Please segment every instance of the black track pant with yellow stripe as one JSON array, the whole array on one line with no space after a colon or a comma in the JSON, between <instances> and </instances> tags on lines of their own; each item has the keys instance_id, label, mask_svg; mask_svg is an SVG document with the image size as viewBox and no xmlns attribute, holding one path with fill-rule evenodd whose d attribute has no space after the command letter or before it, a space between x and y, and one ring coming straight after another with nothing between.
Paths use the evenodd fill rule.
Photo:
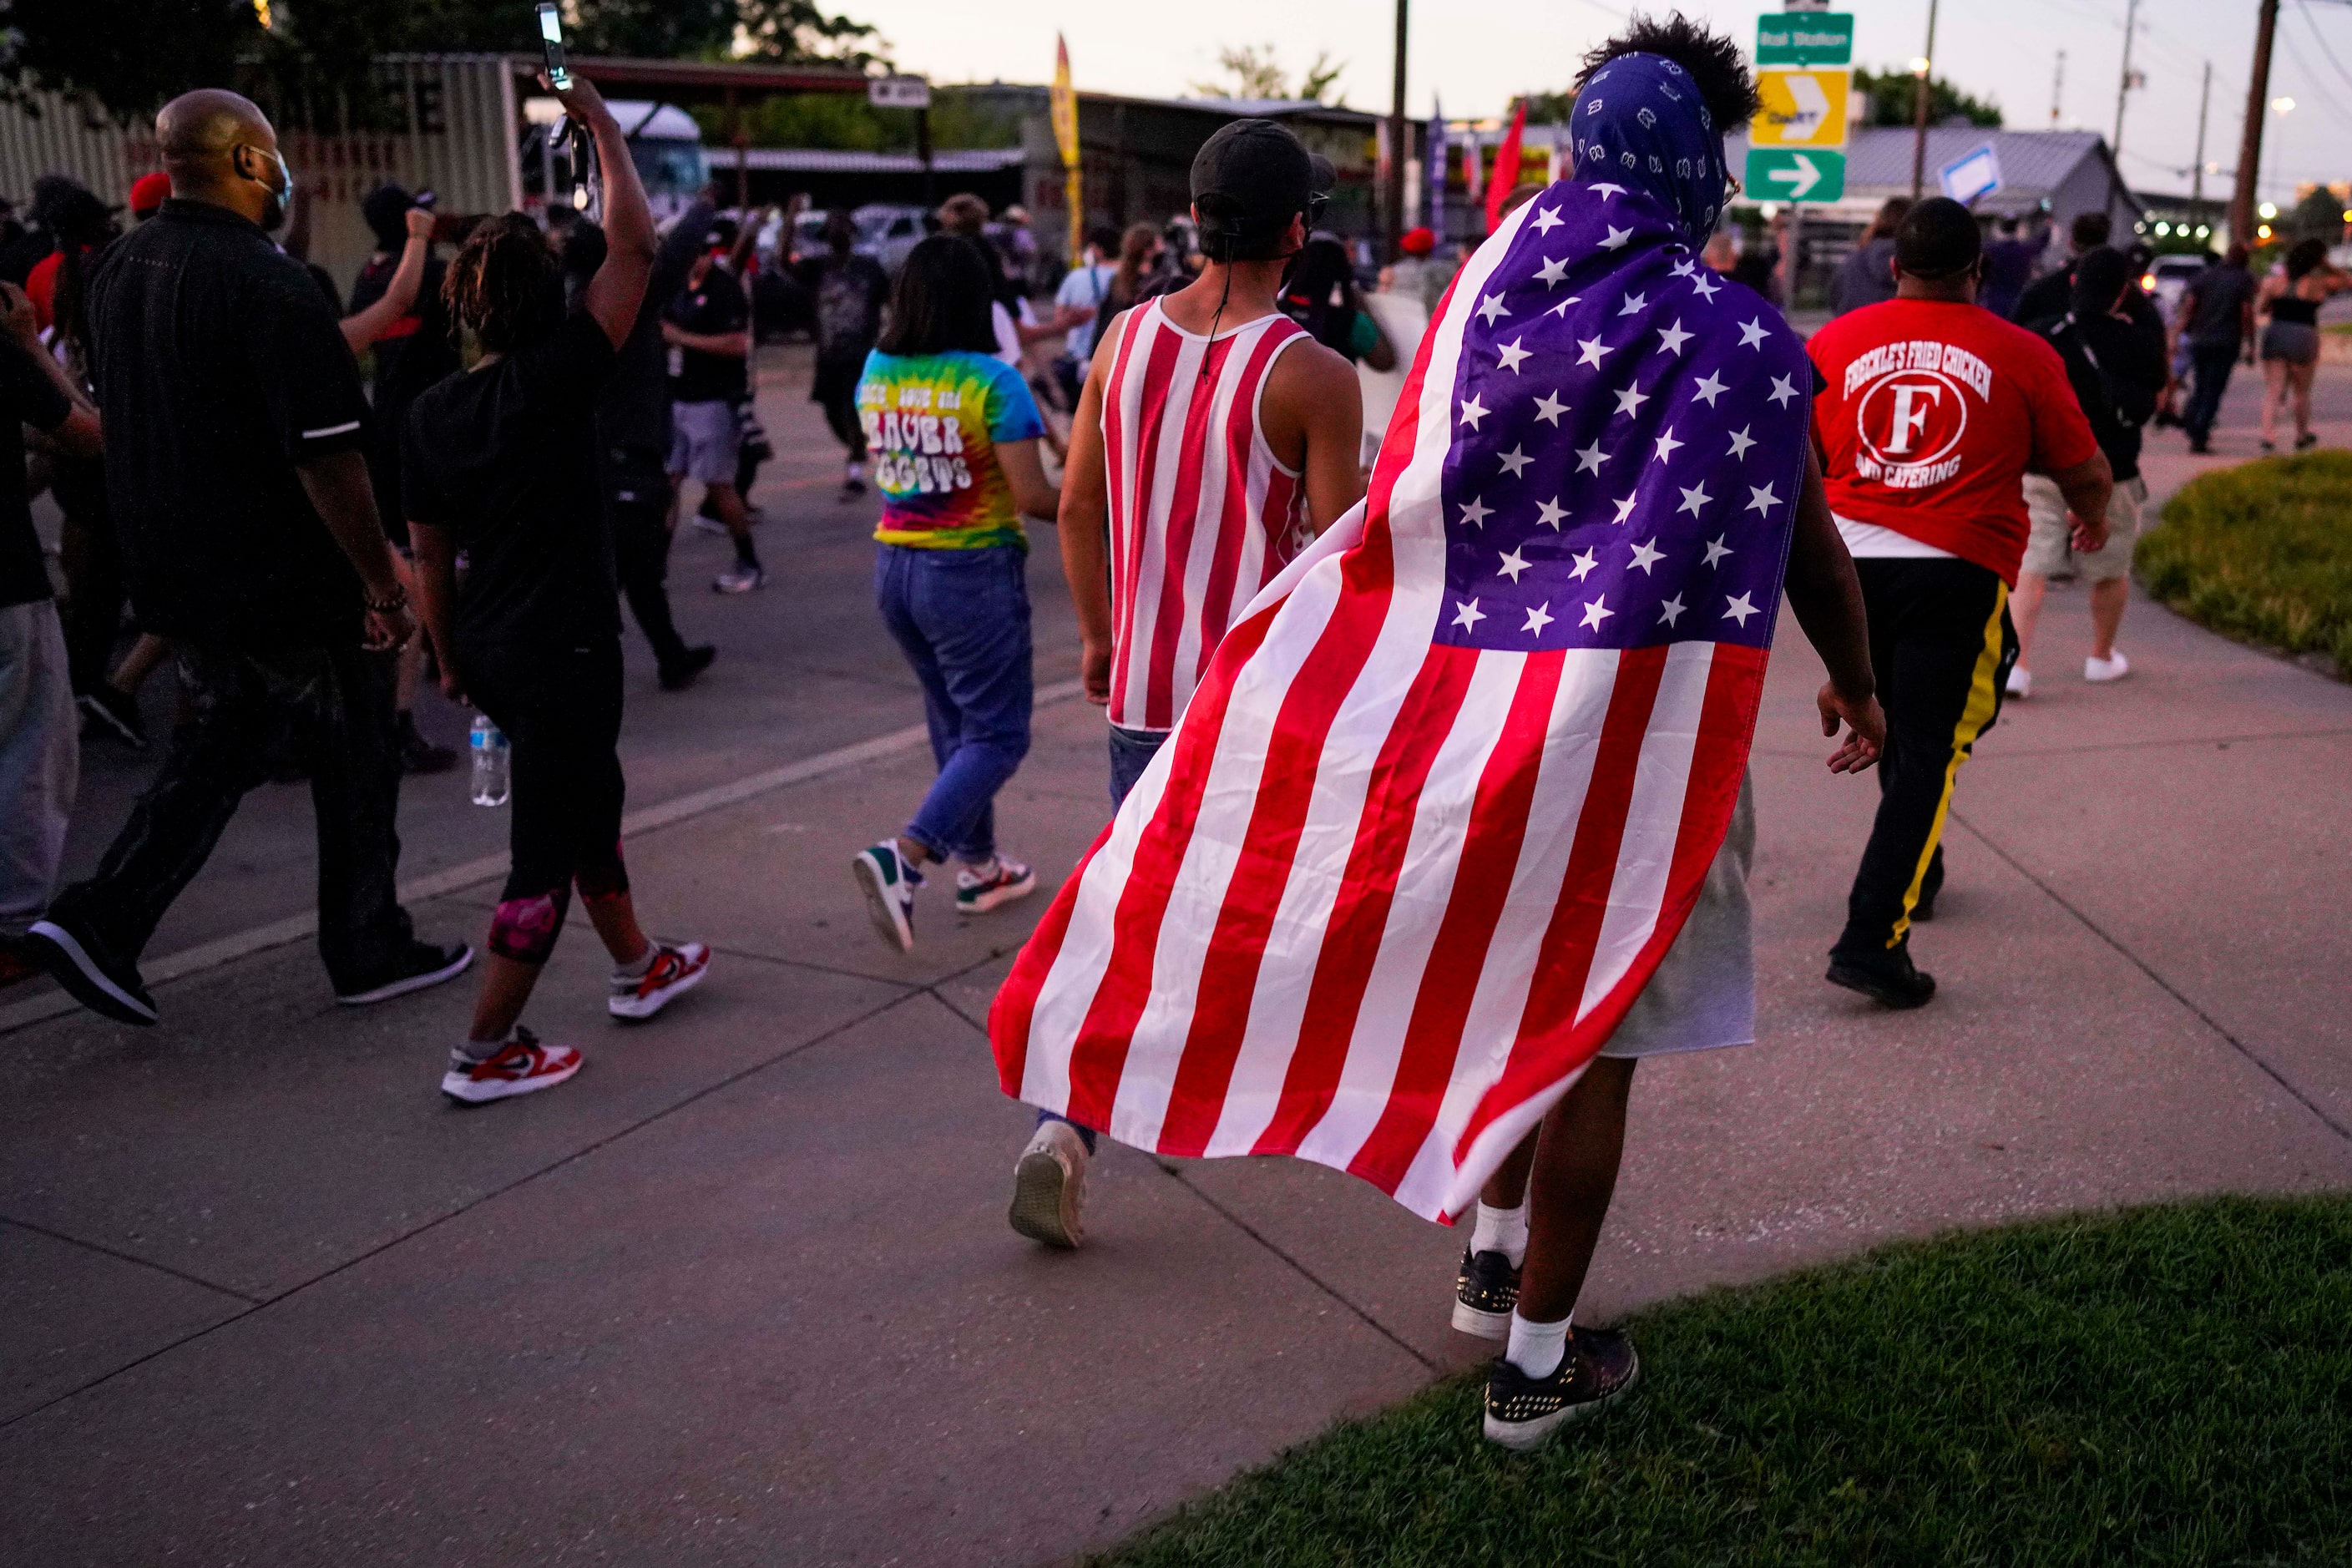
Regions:
<instances>
[{"instance_id":1,"label":"black track pant with yellow stripe","mask_svg":"<svg viewBox=\"0 0 2352 1568\"><path fill-rule=\"evenodd\" d=\"M1987 568L1958 559L1863 558L1855 562L1868 616L1873 664L1890 731L1879 770L1882 798L1850 895L1848 921L1832 956L1867 961L1904 943L1921 895L1941 880L1939 848L1958 769L1998 715L2007 674L2018 657L2018 644L2008 613L2008 587Z\"/></svg>"}]
</instances>

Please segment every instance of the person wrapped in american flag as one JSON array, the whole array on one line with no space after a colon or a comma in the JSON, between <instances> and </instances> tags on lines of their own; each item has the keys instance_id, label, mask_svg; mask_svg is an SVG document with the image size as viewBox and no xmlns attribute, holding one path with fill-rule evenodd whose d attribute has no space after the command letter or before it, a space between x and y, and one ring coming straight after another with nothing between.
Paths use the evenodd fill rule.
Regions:
<instances>
[{"instance_id":1,"label":"person wrapped in american flag","mask_svg":"<svg viewBox=\"0 0 2352 1568\"><path fill-rule=\"evenodd\" d=\"M1736 45L1680 16L1640 21L1585 58L1572 115L1574 172L1514 212L1456 276L1391 422L1366 499L1274 580L1225 636L1177 727L1025 946L992 1010L991 1037L1004 1092L1141 1148L1181 1156L1288 1153L1352 1172L1431 1219L1478 1215L1456 1287L1455 1326L1509 1342L1486 1386L1486 1436L1522 1447L1622 1396L1639 1368L1623 1334L1570 1322L1615 1181L1633 1063L1645 1054L1746 1043L1755 1032L1746 874L1754 823L1744 776L1782 590L1830 671L1819 702L1835 773L1869 767L1883 742L1859 588L1826 503L1808 431L1813 374L1796 334L1770 306L1698 260L1730 193L1720 127L1746 122L1759 100Z\"/></svg>"}]
</instances>

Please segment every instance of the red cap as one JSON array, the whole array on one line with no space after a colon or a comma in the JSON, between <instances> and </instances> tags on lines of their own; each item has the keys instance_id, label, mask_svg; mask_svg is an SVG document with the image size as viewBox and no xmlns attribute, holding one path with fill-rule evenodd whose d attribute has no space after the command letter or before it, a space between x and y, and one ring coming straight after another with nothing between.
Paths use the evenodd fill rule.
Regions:
<instances>
[{"instance_id":1,"label":"red cap","mask_svg":"<svg viewBox=\"0 0 2352 1568\"><path fill-rule=\"evenodd\" d=\"M129 207L134 217L145 217L154 213L172 194L172 184L168 174L157 171L140 177L130 188Z\"/></svg>"},{"instance_id":2,"label":"red cap","mask_svg":"<svg viewBox=\"0 0 2352 1568\"><path fill-rule=\"evenodd\" d=\"M1417 256L1429 254L1434 248L1435 237L1433 231L1425 226L1417 226L1405 232L1400 239L1400 247L1405 254Z\"/></svg>"}]
</instances>

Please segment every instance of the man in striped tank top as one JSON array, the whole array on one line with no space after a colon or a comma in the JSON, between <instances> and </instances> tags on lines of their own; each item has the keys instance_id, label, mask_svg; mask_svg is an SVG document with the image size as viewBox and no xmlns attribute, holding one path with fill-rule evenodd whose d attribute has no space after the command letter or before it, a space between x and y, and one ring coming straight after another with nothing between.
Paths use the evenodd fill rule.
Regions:
<instances>
[{"instance_id":1,"label":"man in striped tank top","mask_svg":"<svg viewBox=\"0 0 2352 1568\"><path fill-rule=\"evenodd\" d=\"M1334 177L1331 166L1274 121L1241 120L1221 129L1202 146L1192 167L1192 211L1207 266L1190 286L1126 310L1101 331L1074 422L1058 522L1065 569L1080 620L1087 696L1108 710L1111 798L1120 803L1171 732L1223 635L1265 583L1361 497L1360 387L1352 366L1279 310L1276 298L1292 258L1303 247ZM1041 1111L1035 1134L1017 1162L1011 1224L1021 1235L1066 1248L1081 1242L1080 1197L1096 1132Z\"/></svg>"}]
</instances>

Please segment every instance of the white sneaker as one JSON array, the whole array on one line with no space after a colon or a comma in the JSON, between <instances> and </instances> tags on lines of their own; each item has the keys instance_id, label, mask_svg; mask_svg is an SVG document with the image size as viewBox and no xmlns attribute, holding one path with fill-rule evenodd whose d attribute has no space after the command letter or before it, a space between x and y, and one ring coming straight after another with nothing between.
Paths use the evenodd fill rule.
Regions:
<instances>
[{"instance_id":1,"label":"white sneaker","mask_svg":"<svg viewBox=\"0 0 2352 1568\"><path fill-rule=\"evenodd\" d=\"M679 995L698 984L708 972L711 956L705 943L687 942L679 945L659 945L644 976L611 975L609 981L608 1013L613 1016L632 1020L649 1019Z\"/></svg>"},{"instance_id":2,"label":"white sneaker","mask_svg":"<svg viewBox=\"0 0 2352 1568\"><path fill-rule=\"evenodd\" d=\"M2011 698L2021 700L2030 698L2032 683L2032 672L2021 663L2012 667L2006 679L2005 692Z\"/></svg>"},{"instance_id":3,"label":"white sneaker","mask_svg":"<svg viewBox=\"0 0 2352 1568\"><path fill-rule=\"evenodd\" d=\"M913 891L923 880L919 872L900 855L895 839L887 839L859 852L853 859L853 877L866 898L873 923L882 938L901 952L910 952L915 944L912 925Z\"/></svg>"},{"instance_id":4,"label":"white sneaker","mask_svg":"<svg viewBox=\"0 0 2352 1568\"><path fill-rule=\"evenodd\" d=\"M764 572L761 566L739 561L719 574L714 581L714 590L722 594L736 595L749 593L761 587L764 583Z\"/></svg>"},{"instance_id":5,"label":"white sneaker","mask_svg":"<svg viewBox=\"0 0 2352 1568\"><path fill-rule=\"evenodd\" d=\"M543 1045L528 1028L517 1027L510 1038L488 1058L476 1060L462 1051L452 1051L441 1087L446 1096L463 1105L478 1105L538 1091L565 1082L580 1070L583 1057L575 1048L560 1045Z\"/></svg>"},{"instance_id":6,"label":"white sneaker","mask_svg":"<svg viewBox=\"0 0 2352 1568\"><path fill-rule=\"evenodd\" d=\"M2117 648L2105 660L2095 656L2086 658L2084 668L2084 678L2086 682L2097 684L2112 682L2125 678L2130 671L2128 660Z\"/></svg>"},{"instance_id":7,"label":"white sneaker","mask_svg":"<svg viewBox=\"0 0 2352 1568\"><path fill-rule=\"evenodd\" d=\"M1040 1124L1017 1163L1009 1222L1018 1234L1049 1246L1075 1249L1083 1244L1083 1230L1080 1215L1085 1180L1090 1158L1079 1131L1066 1121L1049 1120Z\"/></svg>"}]
</instances>

